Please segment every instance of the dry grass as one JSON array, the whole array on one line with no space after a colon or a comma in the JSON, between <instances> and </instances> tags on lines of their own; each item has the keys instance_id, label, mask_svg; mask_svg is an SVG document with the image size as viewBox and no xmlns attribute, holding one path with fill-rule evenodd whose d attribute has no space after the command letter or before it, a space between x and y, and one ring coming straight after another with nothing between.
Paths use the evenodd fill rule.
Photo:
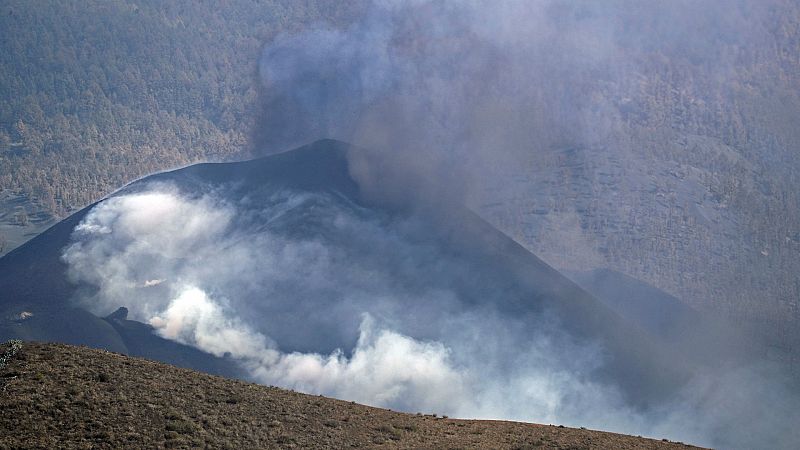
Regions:
<instances>
[{"instance_id":1,"label":"dry grass","mask_svg":"<svg viewBox=\"0 0 800 450\"><path fill-rule=\"evenodd\" d=\"M586 449L595 448L638 449L687 448L680 444L589 430L509 422L446 419L427 415L412 415L232 380L103 351L57 344L25 343L22 348L0 371L0 448L227 448L234 449L265 448L491 448L526 449Z\"/></svg>"}]
</instances>

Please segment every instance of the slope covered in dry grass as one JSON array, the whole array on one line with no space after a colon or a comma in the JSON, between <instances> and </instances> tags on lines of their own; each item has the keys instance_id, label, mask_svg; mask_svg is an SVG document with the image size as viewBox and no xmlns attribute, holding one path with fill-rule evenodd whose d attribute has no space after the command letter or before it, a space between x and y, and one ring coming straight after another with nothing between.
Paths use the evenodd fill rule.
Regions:
<instances>
[{"instance_id":1,"label":"slope covered in dry grass","mask_svg":"<svg viewBox=\"0 0 800 450\"><path fill-rule=\"evenodd\" d=\"M681 444L589 430L510 422L448 419L426 415L407 414L227 379L109 352L57 344L25 343L0 371L0 448L293 448L514 448L579 449L600 448L635 449L687 448ZM3 344L0 353L5 353L9 346Z\"/></svg>"}]
</instances>

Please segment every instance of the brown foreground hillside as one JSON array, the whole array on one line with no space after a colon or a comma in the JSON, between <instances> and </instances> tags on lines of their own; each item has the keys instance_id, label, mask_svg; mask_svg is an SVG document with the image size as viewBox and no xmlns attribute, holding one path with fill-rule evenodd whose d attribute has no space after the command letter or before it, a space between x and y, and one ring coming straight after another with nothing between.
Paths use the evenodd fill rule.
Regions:
<instances>
[{"instance_id":1,"label":"brown foreground hillside","mask_svg":"<svg viewBox=\"0 0 800 450\"><path fill-rule=\"evenodd\" d=\"M633 449L688 448L681 444L589 430L511 422L445 419L427 415L407 414L218 377L104 351L57 344L24 343L21 350L9 358L4 367L0 357L0 448L252 448L448 448L579 449L600 448ZM1 345L0 356L7 353L8 345Z\"/></svg>"}]
</instances>

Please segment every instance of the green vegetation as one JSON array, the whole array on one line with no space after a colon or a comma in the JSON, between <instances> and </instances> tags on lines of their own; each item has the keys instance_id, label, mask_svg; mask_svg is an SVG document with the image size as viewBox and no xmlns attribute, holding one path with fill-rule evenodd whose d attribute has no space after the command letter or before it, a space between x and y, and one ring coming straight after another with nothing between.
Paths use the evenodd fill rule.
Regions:
<instances>
[{"instance_id":1,"label":"green vegetation","mask_svg":"<svg viewBox=\"0 0 800 450\"><path fill-rule=\"evenodd\" d=\"M337 23L352 15L357 3L340 6L339 2L235 1L220 5L214 3L106 0L63 2L11 0L0 5L0 26L4 37L0 42L0 189L20 193L52 215L63 216L88 204L128 182L149 173L204 160L222 160L246 155L249 128L258 88L256 68L261 44L285 29L317 21Z\"/></svg>"}]
</instances>

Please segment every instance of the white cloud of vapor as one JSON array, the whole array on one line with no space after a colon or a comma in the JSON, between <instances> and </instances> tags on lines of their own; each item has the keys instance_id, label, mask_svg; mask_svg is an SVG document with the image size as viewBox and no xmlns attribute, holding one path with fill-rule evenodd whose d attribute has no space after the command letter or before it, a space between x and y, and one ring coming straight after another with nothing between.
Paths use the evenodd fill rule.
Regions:
<instances>
[{"instance_id":1,"label":"white cloud of vapor","mask_svg":"<svg viewBox=\"0 0 800 450\"><path fill-rule=\"evenodd\" d=\"M83 300L83 305L98 313L106 313L121 305L128 305L132 318L150 323L162 337L192 346L218 356L228 355L240 361L259 382L360 401L374 405L431 410L453 410L458 399L464 397L463 377L451 364L448 349L438 342L423 342L378 326L368 314L362 317L357 342L349 358L339 349L329 354L281 352L270 338L242 321L238 316L235 305L222 296L214 298L193 283L203 284L199 273L232 276L246 268L247 259L229 271L221 267L233 261L221 253L248 254L252 242L271 238L252 235L229 238L225 234L234 210L224 203L215 203L208 197L184 199L172 188L161 186L161 190L114 197L97 206L74 231L78 241L65 250L64 259L69 265L71 278L100 288L96 296ZM304 253L304 248L285 250L291 254ZM164 277L151 279L149 273Z\"/></svg>"},{"instance_id":2,"label":"white cloud of vapor","mask_svg":"<svg viewBox=\"0 0 800 450\"><path fill-rule=\"evenodd\" d=\"M477 385L485 383L479 373L490 369L491 357L476 365L463 356L478 344L493 352L505 343L501 332L484 333L467 328L476 316L451 306L455 294L437 289L420 290L419 310L435 315L448 311L450 320L441 326L459 337L448 344L436 339L416 339L384 325L394 323L411 331L398 312L411 303L409 288L392 285L386 274L375 270L365 273L356 258L351 262L355 269L344 266L337 244L309 238L290 239L278 233L235 230L232 218L244 213L228 203L207 197L185 198L176 189L161 185L152 190L113 197L94 208L74 232L75 242L63 252L72 279L98 288L96 295L78 300L97 314L105 314L125 304L132 318L152 324L160 335L220 356L227 354L241 361L258 381L407 410L429 410L473 416L556 419L565 397L603 388L591 385L567 387L576 378L564 370L560 373L533 367L550 361L551 344L546 339L530 342L527 350L518 354L518 369L527 361L530 366L514 377L524 400L496 402L494 398L515 388L502 384L481 390L483 397L471 398ZM314 324L321 316L346 314L348 319L336 327L358 327L352 349L335 349L329 353L281 351L269 331L279 321L262 318L248 322L242 319L257 301L307 312L306 305L318 310L304 317L284 314L280 319L295 316L295 334L316 335ZM389 251L416 267L408 252L418 252L421 259L437 257L427 249L415 249L368 219L362 223L342 212L331 218L336 228L352 227L379 252ZM267 211L259 211L273 222L292 209L319 200L310 195L284 195ZM323 295L345 290L339 305L325 298L313 298L310 306L278 289L279 283L306 287ZM580 363L596 367L595 350L584 350ZM250 282L265 294L252 299ZM369 315L380 315L383 325ZM476 337L487 339L481 342L468 342ZM482 324L493 320L483 317Z\"/></svg>"},{"instance_id":3,"label":"white cloud of vapor","mask_svg":"<svg viewBox=\"0 0 800 450\"><path fill-rule=\"evenodd\" d=\"M187 196L171 185L153 184L139 191L119 194L96 205L74 231L73 242L62 254L72 280L86 287L77 301L96 314L107 314L120 306L128 306L131 318L151 324L160 335L219 356L226 354L238 361L257 382L408 411L438 412L463 417L500 418L575 425L687 440L697 443L716 443L715 429L736 433L724 411L709 419L708 405L726 397L709 385L700 383L673 405L647 414L628 404L614 386L591 379L593 370L603 365L604 350L590 343L574 341L559 331L557 324L545 317L535 320L503 316L490 306L470 304L458 286L471 268L437 250L436 245L415 234L421 228L412 221L393 222L377 212L365 210L336 195L282 192L236 200L223 189L200 196ZM733 410L752 400L747 392L724 407ZM502 296L502 291L491 286L479 295ZM728 377L730 386L740 382Z\"/></svg>"},{"instance_id":4,"label":"white cloud of vapor","mask_svg":"<svg viewBox=\"0 0 800 450\"><path fill-rule=\"evenodd\" d=\"M295 352L281 353L267 337L243 324L233 312L226 312L199 288L187 285L169 304L166 310L148 320L161 336L195 347L218 356L229 355L238 360L249 370L252 377L262 383L287 387L310 393L319 393L381 406L391 406L403 409L413 408L439 410L452 410L459 399L464 397L462 375L452 367L448 358L449 351L442 344L422 342L386 329L377 328L368 314L362 321L358 341L349 358L339 350L328 355Z\"/></svg>"}]
</instances>

